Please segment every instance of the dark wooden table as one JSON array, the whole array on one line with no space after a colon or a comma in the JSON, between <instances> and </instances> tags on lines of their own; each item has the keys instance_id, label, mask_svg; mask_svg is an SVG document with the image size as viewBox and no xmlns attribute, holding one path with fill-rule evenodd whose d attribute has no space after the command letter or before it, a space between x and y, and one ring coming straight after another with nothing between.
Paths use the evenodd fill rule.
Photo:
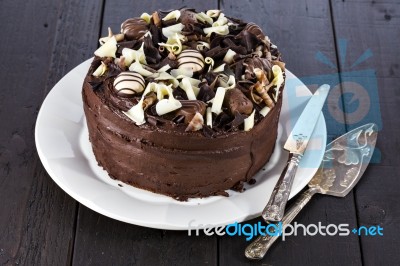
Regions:
<instances>
[{"instance_id":1,"label":"dark wooden table","mask_svg":"<svg viewBox=\"0 0 400 266\"><path fill-rule=\"evenodd\" d=\"M7 265L187 265L239 265L243 264L276 265L400 265L400 210L399 206L400 140L400 50L400 5L398 0L296 0L266 1L259 0L145 1L119 1L101 0L97 1L61 0L0 0L1 39L0 44L1 63L0 70L0 263ZM108 25L117 31L122 20L161 8L166 9L186 5L201 10L220 7L229 15L258 23L279 47L290 70L301 78L313 89L317 83L326 81L336 87L337 97L330 96L324 112L330 141L360 123L378 122L381 129L373 164L369 167L357 187L346 198L316 197L295 220L306 225L312 223L333 224L348 223L352 227L378 225L384 228L384 236L376 237L351 235L346 237L332 236L295 236L275 245L263 261L249 262L242 256L246 243L244 237L187 236L187 232L158 230L122 223L98 214L78 203L56 185L44 170L36 151L33 132L37 115L42 102L55 83L77 64L92 56L100 36L105 36ZM370 112L364 117L354 118L354 113L366 103L370 102ZM354 82L366 90L362 98L355 90ZM357 60L365 52L365 60Z\"/></svg>"}]
</instances>

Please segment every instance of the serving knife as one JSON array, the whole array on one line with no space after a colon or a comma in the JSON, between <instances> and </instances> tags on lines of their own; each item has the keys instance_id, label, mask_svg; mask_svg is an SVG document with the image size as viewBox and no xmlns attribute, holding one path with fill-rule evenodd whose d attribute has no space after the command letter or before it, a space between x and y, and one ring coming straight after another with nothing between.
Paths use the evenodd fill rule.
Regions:
<instances>
[{"instance_id":1,"label":"serving knife","mask_svg":"<svg viewBox=\"0 0 400 266\"><path fill-rule=\"evenodd\" d=\"M310 200L314 194L319 193L339 197L345 197L358 182L368 165L374 150L376 142L378 129L376 124L370 123L355 129L343 135L327 145L323 160L317 172L309 183L309 187L296 201L289 209L282 220L282 228L291 222ZM263 258L268 250L279 237L266 234L265 236L260 236L245 249L245 256L249 259L259 259Z\"/></svg>"},{"instance_id":2,"label":"serving knife","mask_svg":"<svg viewBox=\"0 0 400 266\"><path fill-rule=\"evenodd\" d=\"M307 104L304 110L301 114L287 140L284 146L284 149L290 152L288 162L283 172L275 186L268 203L262 213L262 218L267 222L277 222L281 220L284 214L285 207L290 193L295 175L300 161L311 137L325 101L329 92L330 85L325 84L318 88Z\"/></svg>"}]
</instances>

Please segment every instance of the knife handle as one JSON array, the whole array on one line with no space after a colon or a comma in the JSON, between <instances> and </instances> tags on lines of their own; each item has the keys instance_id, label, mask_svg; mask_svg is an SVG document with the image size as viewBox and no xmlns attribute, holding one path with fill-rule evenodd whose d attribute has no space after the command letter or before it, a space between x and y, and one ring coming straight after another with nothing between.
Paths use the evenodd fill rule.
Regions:
<instances>
[{"instance_id":1,"label":"knife handle","mask_svg":"<svg viewBox=\"0 0 400 266\"><path fill-rule=\"evenodd\" d=\"M262 213L262 218L267 222L277 222L281 221L284 215L284 211L289 197L293 182L302 154L290 154L287 165L283 171L278 181L275 186L271 196L267 204Z\"/></svg>"},{"instance_id":2,"label":"knife handle","mask_svg":"<svg viewBox=\"0 0 400 266\"><path fill-rule=\"evenodd\" d=\"M255 240L246 248L245 252L245 256L249 259L262 259L272 245L280 236L278 231L277 235L273 235L265 234L265 236L260 236ZM289 208L287 212L284 216L282 220L282 229L283 231L286 225L291 223L297 215L310 200L317 190L313 188L310 188L299 196L295 203Z\"/></svg>"}]
</instances>

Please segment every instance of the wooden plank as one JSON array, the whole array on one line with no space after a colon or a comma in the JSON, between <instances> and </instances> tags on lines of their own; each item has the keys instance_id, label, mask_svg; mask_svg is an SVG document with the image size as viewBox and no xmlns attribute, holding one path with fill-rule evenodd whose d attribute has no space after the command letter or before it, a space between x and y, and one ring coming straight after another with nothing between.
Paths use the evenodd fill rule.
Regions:
<instances>
[{"instance_id":1,"label":"wooden plank","mask_svg":"<svg viewBox=\"0 0 400 266\"><path fill-rule=\"evenodd\" d=\"M5 64L1 65L0 78L2 85L0 92L0 115L2 123L0 134L0 163L1 167L0 196L0 249L0 263L7 265L15 264L32 265L63 265L70 261L73 247L74 225L76 213L76 203L52 181L43 168L37 156L34 142L33 133L37 113L46 93L50 90L53 84L78 62L86 58L87 54L81 54L91 36L87 24L78 22L85 20L97 25L99 3L80 3L80 1L0 1L0 16L7 38L3 38L0 47ZM78 32L75 22L80 25ZM86 47L91 50L95 47Z\"/></svg>"},{"instance_id":2,"label":"wooden plank","mask_svg":"<svg viewBox=\"0 0 400 266\"><path fill-rule=\"evenodd\" d=\"M80 205L79 209L77 230L73 263L77 265L117 265L124 264L147 265L169 265L173 264L180 265L217 265L217 238L204 236L188 236L186 231L171 231L151 229L119 222L100 215ZM109 26L115 31L118 31L122 21L130 17L140 16L142 12L151 12L158 9L169 9L183 6L194 7L200 10L217 8L217 1L174 1L165 2L148 1L144 2L132 1L119 1L117 6L114 2L106 1L102 26L102 35L105 35Z\"/></svg>"},{"instance_id":3,"label":"wooden plank","mask_svg":"<svg viewBox=\"0 0 400 266\"><path fill-rule=\"evenodd\" d=\"M360 183L356 188L355 192L358 216L360 226L374 226L378 225L383 228L384 236L361 236L361 243L364 265L396 265L400 260L400 255L398 251L400 230L397 225L400 217L397 198L398 190L398 174L400 170L398 148L400 141L400 126L398 122L398 115L400 111L398 85L400 78L400 71L399 66L400 56L398 49L400 38L398 31L400 24L399 14L400 8L398 1L373 1L369 2L351 1L336 1L332 1L336 35L349 40L347 56L342 64L344 69L350 67L350 71L369 69L375 70L377 83L377 88L379 92L380 114L382 118L382 129L379 133L377 147L381 156L379 163L370 166ZM372 52L369 58L353 68L351 66L368 48ZM374 122L379 122L379 109L372 112L376 115L365 119ZM348 93L354 93L352 86L344 86L344 91ZM376 109L376 105L371 107Z\"/></svg>"},{"instance_id":4,"label":"wooden plank","mask_svg":"<svg viewBox=\"0 0 400 266\"><path fill-rule=\"evenodd\" d=\"M334 35L330 18L330 7L328 1L297 1L295 6L291 1L270 2L262 1L233 1L223 0L222 7L226 14L259 24L279 48L289 69L308 84L323 82L328 82L333 86L339 84ZM357 236L351 235L347 237L301 236L291 237L284 242L280 241L272 248L263 260L255 263L247 261L244 256L244 248L248 244L243 237L224 237L220 239L220 265L240 265L244 264L269 265L355 265L361 264L360 250ZM347 223L352 227L357 225L353 195L349 194L345 199L339 199L331 197L316 196L310 204L295 220L305 225L322 223L321 225ZM326 107L323 112L327 120L327 128L330 140L345 132L345 125L336 121ZM331 67L316 60L316 56L321 53L332 63ZM340 108L341 101L333 101L329 96L328 105L332 108ZM254 223L260 220L256 219L248 223ZM341 119L344 120L343 113Z\"/></svg>"}]
</instances>

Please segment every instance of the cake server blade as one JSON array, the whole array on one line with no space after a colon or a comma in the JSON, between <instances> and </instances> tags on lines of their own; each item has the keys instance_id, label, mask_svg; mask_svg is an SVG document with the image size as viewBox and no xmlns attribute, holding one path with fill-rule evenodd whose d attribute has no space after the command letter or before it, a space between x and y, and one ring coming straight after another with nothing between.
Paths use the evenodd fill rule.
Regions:
<instances>
[{"instance_id":1,"label":"cake server blade","mask_svg":"<svg viewBox=\"0 0 400 266\"><path fill-rule=\"evenodd\" d=\"M325 101L329 92L330 85L325 84L318 88L307 104L304 110L297 121L284 146L284 148L290 152L288 163L278 181L267 204L262 213L263 219L267 222L279 222L283 217L285 208L292 186L294 177L299 163L311 137Z\"/></svg>"},{"instance_id":2,"label":"cake server blade","mask_svg":"<svg viewBox=\"0 0 400 266\"><path fill-rule=\"evenodd\" d=\"M291 223L298 214L316 193L340 197L345 197L358 182L363 174L369 163L373 154L378 134L378 129L377 125L373 123L369 123L353 130L343 135L327 145L323 160L317 172L308 184L309 188L298 197L295 202L288 210L285 214L282 220L282 227ZM281 236L277 234L272 235L266 234L258 237L245 249L245 256L249 259L262 259L275 241Z\"/></svg>"}]
</instances>

